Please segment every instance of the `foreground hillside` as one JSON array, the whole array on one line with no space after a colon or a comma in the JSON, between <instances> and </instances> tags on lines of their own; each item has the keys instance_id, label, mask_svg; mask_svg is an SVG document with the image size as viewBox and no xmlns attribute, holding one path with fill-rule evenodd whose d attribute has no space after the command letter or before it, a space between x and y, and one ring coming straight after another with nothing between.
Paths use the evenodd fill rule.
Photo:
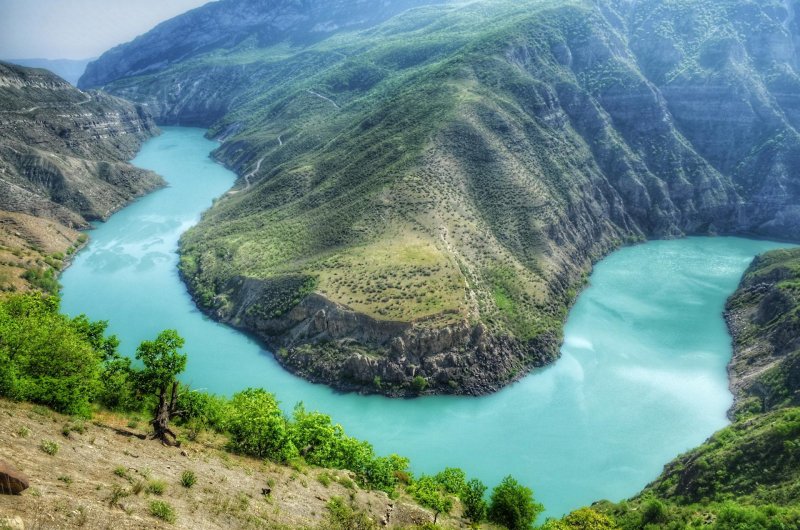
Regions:
<instances>
[{"instance_id":1,"label":"foreground hillside","mask_svg":"<svg viewBox=\"0 0 800 530\"><path fill-rule=\"evenodd\" d=\"M164 447L155 441L143 439L149 430L146 421L105 413L96 415L91 422L60 415L45 408L0 400L0 459L10 463L28 475L32 486L19 497L0 495L0 528L19 518L27 528L120 528L131 529L172 528L211 529L236 528L325 528L330 518L329 502L338 496L357 511L365 513L377 524L382 519L392 527L409 527L432 520L432 516L407 498L392 500L383 492L364 490L355 485L350 472L303 467L298 469L226 453L222 438L207 435L193 442L185 441L181 449ZM153 501L167 502L173 509L176 517L173 523L164 522L151 514L150 506ZM197 482L188 488L180 484L184 471L193 471ZM55 455L44 451L48 444L55 444ZM454 519L451 526L459 527Z\"/></svg>"},{"instance_id":2,"label":"foreground hillside","mask_svg":"<svg viewBox=\"0 0 800 530\"><path fill-rule=\"evenodd\" d=\"M203 40L199 22L213 8L203 7L101 57L88 68L81 86L99 86L147 106L161 122L202 124L224 142L215 156L243 175L237 190L218 202L182 242L182 271L199 304L216 317L258 333L277 352L280 363L305 377L341 388L398 395L424 392L485 393L556 357L564 316L592 263L625 241L692 234L730 233L795 238L800 231L798 178L791 170L800 155L796 101L798 28L790 5L768 1L745 3L723 0L600 2L501 1L435 5L411 9L361 31L348 31L344 20L361 20L358 12L316 1L266 3L255 0L226 0L213 4L214 13L225 13L229 39ZM303 36L329 18L338 29L311 39L285 40L271 22L251 17L254 12L270 21L286 16ZM182 34L182 59L162 47L165 27ZM361 2L364 11L379 2Z\"/></svg>"},{"instance_id":3,"label":"foreground hillside","mask_svg":"<svg viewBox=\"0 0 800 530\"><path fill-rule=\"evenodd\" d=\"M135 198L163 185L163 180L154 173L134 167L126 162L134 157L143 142L158 132L153 120L141 107L99 92L82 92L48 71L0 63L0 291L13 291L31 286L55 290L55 276L73 252L85 241L74 229L87 228L89 221L104 219Z\"/></svg>"}]
</instances>

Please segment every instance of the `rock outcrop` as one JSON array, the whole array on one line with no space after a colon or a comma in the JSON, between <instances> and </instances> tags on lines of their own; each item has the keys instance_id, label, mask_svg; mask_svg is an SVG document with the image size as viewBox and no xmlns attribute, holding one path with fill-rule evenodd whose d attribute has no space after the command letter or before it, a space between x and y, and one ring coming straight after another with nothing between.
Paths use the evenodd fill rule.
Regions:
<instances>
[{"instance_id":1,"label":"rock outcrop","mask_svg":"<svg viewBox=\"0 0 800 530\"><path fill-rule=\"evenodd\" d=\"M157 128L151 117L139 106L100 92L82 92L48 71L0 63L0 204L0 210L48 218L70 227L85 228L90 220L104 219L134 199L164 184L155 173L137 168L127 163L136 153L144 141L157 133Z\"/></svg>"},{"instance_id":2,"label":"rock outcrop","mask_svg":"<svg viewBox=\"0 0 800 530\"><path fill-rule=\"evenodd\" d=\"M27 489L30 484L28 477L18 470L9 464L3 461L0 461L0 494L9 495L16 495Z\"/></svg>"},{"instance_id":3,"label":"rock outcrop","mask_svg":"<svg viewBox=\"0 0 800 530\"><path fill-rule=\"evenodd\" d=\"M97 91L83 92L46 70L21 67L0 62L0 292L33 288L54 291L58 289L56 276L87 239L75 230L87 228L91 220L103 220L136 198L163 185L163 179L154 173L132 166L128 162L138 151L144 141L159 132L152 117L140 106Z\"/></svg>"},{"instance_id":4,"label":"rock outcrop","mask_svg":"<svg viewBox=\"0 0 800 530\"><path fill-rule=\"evenodd\" d=\"M741 284L735 294L730 298L726 308L726 320L734 340L734 354L729 367L731 387L737 401L731 411L731 417L765 412L788 406L800 406L800 249L773 251L757 257L745 274Z\"/></svg>"}]
</instances>

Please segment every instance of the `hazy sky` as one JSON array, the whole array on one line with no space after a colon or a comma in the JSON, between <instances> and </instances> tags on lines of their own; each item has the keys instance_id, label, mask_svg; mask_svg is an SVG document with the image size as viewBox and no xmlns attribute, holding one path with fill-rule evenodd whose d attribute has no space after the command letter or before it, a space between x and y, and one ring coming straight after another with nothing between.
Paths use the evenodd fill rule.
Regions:
<instances>
[{"instance_id":1,"label":"hazy sky","mask_svg":"<svg viewBox=\"0 0 800 530\"><path fill-rule=\"evenodd\" d=\"M13 59L32 58L67 59L82 59L98 56L103 52L118 44L129 41L150 29L160 22L190 9L209 2L209 0L0 0L0 58Z\"/></svg>"}]
</instances>

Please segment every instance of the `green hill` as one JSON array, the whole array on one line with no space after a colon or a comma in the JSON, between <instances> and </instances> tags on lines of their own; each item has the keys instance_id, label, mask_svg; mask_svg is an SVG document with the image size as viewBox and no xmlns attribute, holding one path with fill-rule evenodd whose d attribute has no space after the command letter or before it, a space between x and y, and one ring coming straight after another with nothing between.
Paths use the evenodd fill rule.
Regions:
<instances>
[{"instance_id":1,"label":"green hill","mask_svg":"<svg viewBox=\"0 0 800 530\"><path fill-rule=\"evenodd\" d=\"M236 25L237 39L191 50L184 60L158 60L162 29L105 55L88 68L83 84L106 77L106 90L144 104L161 122L204 125L223 142L215 156L242 175L238 188L217 203L182 241L182 272L199 305L216 317L260 334L288 369L339 388L399 395L423 392L487 393L557 357L563 319L593 262L621 244L652 237L724 233L796 238L800 224L797 176L791 171L800 153L795 93L798 86L795 18L783 3L710 0L679 2L553 2L547 1L450 3L412 9L354 31L345 28L308 41L272 39L272 26L235 24L245 9L268 9L256 0L230 0L213 4ZM277 3L274 8L321 20L324 3ZM170 21L169 27L192 36L198 27L197 13ZM336 2L329 16L347 18Z\"/></svg>"}]
</instances>

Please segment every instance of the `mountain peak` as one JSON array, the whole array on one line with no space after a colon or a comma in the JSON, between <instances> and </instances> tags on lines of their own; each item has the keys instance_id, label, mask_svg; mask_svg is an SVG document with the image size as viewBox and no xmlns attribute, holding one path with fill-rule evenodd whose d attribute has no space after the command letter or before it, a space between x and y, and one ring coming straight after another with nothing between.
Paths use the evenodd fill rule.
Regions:
<instances>
[{"instance_id":1,"label":"mountain peak","mask_svg":"<svg viewBox=\"0 0 800 530\"><path fill-rule=\"evenodd\" d=\"M280 42L307 43L322 39L337 31L364 28L377 24L404 10L422 5L442 3L443 0L221 0L189 11L162 23L149 32L128 43L117 46L89 64L79 83L80 88L100 87L122 77L161 70L173 64L215 49L229 49L251 39L257 47L266 46Z\"/></svg>"}]
</instances>

